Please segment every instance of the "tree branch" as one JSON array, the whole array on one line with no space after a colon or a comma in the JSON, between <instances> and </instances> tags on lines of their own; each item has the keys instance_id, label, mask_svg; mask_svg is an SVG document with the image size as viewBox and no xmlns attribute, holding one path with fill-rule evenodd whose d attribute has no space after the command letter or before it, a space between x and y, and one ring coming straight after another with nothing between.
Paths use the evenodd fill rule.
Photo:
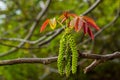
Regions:
<instances>
[{"instance_id":1,"label":"tree branch","mask_svg":"<svg viewBox=\"0 0 120 80\"><path fill-rule=\"evenodd\" d=\"M39 47L50 42L52 40L63 31L63 28L59 28L61 29L56 30L54 34L50 37L48 37L50 38L38 44Z\"/></svg>"},{"instance_id":2,"label":"tree branch","mask_svg":"<svg viewBox=\"0 0 120 80\"><path fill-rule=\"evenodd\" d=\"M84 69L84 73L86 73L93 69L99 64L101 63L101 60L94 60L91 64Z\"/></svg>"},{"instance_id":3,"label":"tree branch","mask_svg":"<svg viewBox=\"0 0 120 80\"><path fill-rule=\"evenodd\" d=\"M9 65L21 64L26 63L32 63L30 64L35 63L48 64L52 63L57 61L57 57L51 57L47 58L23 58L8 60L1 60L0 62L0 66ZM80 53L79 54L79 58L83 58L92 59L102 60L105 61L117 58L120 58L120 52L115 52L111 54L102 55L94 54Z\"/></svg>"},{"instance_id":4,"label":"tree branch","mask_svg":"<svg viewBox=\"0 0 120 80\"><path fill-rule=\"evenodd\" d=\"M97 0L92 6L85 11L82 15L87 15L89 13L99 5L102 0Z\"/></svg>"},{"instance_id":5,"label":"tree branch","mask_svg":"<svg viewBox=\"0 0 120 80\"><path fill-rule=\"evenodd\" d=\"M38 49L45 44L49 43L52 40L63 31L63 28L61 28L54 31L50 32L40 38L38 40L35 40L35 41L29 41L30 40L18 39L18 38L0 38L0 40L8 40L8 39L13 41L21 41L26 43L29 43L29 44L37 44L37 47L29 47L29 48L26 48L26 47L19 47L19 46L14 46L14 45L6 44L6 43L2 43L1 41L0 44L3 45L3 46L14 47L14 48L18 48L19 49L20 48L20 49ZM37 44L38 42L39 44ZM51 35L51 36L50 35ZM47 38L47 39L46 39ZM45 39L45 40L44 39ZM44 41L43 40L44 40ZM40 42L40 43L39 42Z\"/></svg>"}]
</instances>

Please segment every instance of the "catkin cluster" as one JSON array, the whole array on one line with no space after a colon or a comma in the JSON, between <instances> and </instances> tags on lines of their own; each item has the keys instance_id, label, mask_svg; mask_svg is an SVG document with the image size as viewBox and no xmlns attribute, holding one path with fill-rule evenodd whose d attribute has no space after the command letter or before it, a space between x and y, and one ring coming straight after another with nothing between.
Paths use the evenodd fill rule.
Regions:
<instances>
[{"instance_id":1,"label":"catkin cluster","mask_svg":"<svg viewBox=\"0 0 120 80\"><path fill-rule=\"evenodd\" d=\"M72 69L72 73L75 74L77 70L77 66L78 56L76 45L74 38L71 33L67 32L68 33L64 33L64 34L60 40L60 43L59 52L57 64L58 66L58 70L61 76L62 75L65 73L67 77L70 75Z\"/></svg>"}]
</instances>

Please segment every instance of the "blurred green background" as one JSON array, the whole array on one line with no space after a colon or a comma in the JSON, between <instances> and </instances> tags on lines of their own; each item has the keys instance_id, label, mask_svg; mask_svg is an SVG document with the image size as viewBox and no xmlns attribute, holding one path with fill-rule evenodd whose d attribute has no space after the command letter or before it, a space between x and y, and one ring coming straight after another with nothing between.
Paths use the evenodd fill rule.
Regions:
<instances>
[{"instance_id":1,"label":"blurred green background","mask_svg":"<svg viewBox=\"0 0 120 80\"><path fill-rule=\"evenodd\" d=\"M46 7L45 3L48 2L45 0L0 0L0 54L4 54L8 53L8 54L4 56L0 56L0 60L7 60L19 58L25 58L34 57L32 58L38 57L42 58L47 57L56 56L58 55L59 45L59 41L61 37L62 33L60 34L47 44L42 45L44 46L38 47L39 43L33 44L31 44L27 42L22 46L24 48L20 48L14 51L8 52L14 47L19 45L20 41L18 41L12 40L15 39L24 39L25 37L28 33L31 27L36 21L36 16ZM68 79L64 76L61 76L58 74L56 62L51 64L46 65L40 64L20 64L14 65L0 66L0 80L64 80ZM80 44L89 38L89 36L83 36L82 31L74 34L75 36L78 49L82 52L89 52L97 54L108 54L112 53L116 51L120 51L120 18L117 18L116 21L106 28L98 35L96 37L94 41L89 41L83 44ZM49 26L46 29L43 33L40 33L39 31L42 24L47 18L51 18L60 16L64 11L69 11L76 14L80 15L85 12L88 8L94 4L97 0L51 0L50 4L44 14L40 19L40 20L34 30L32 36L28 40L33 41L37 40L43 36L47 33L52 31ZM120 59L115 59L104 63L99 65L94 69L86 74L83 73L83 69L90 64L93 60L81 59L80 62L84 62L82 65L78 66L78 70L77 74L71 76L70 80L120 80ZM120 11L120 1L118 0L102 0L98 6L93 10L86 15L92 18L93 18L100 27L102 29L112 21L117 15L119 9ZM31 48L32 46L32 49L22 49L25 48ZM97 32L93 30L94 34L95 33ZM58 25L57 28L61 28Z\"/></svg>"}]
</instances>

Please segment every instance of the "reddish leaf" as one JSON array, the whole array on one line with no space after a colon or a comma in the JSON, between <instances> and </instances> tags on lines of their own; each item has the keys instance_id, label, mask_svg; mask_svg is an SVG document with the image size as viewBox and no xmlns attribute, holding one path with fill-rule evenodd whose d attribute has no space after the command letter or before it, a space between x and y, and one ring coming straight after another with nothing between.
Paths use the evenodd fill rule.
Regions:
<instances>
[{"instance_id":1,"label":"reddish leaf","mask_svg":"<svg viewBox=\"0 0 120 80\"><path fill-rule=\"evenodd\" d=\"M75 30L75 21L77 20L74 19L70 21L70 27L73 28L73 26Z\"/></svg>"},{"instance_id":2,"label":"reddish leaf","mask_svg":"<svg viewBox=\"0 0 120 80\"><path fill-rule=\"evenodd\" d=\"M97 25L90 22L88 22L89 25L93 27L97 30L101 30L100 29Z\"/></svg>"},{"instance_id":3,"label":"reddish leaf","mask_svg":"<svg viewBox=\"0 0 120 80\"><path fill-rule=\"evenodd\" d=\"M45 29L49 22L49 19L47 19L42 25L40 31L41 32Z\"/></svg>"},{"instance_id":4,"label":"reddish leaf","mask_svg":"<svg viewBox=\"0 0 120 80\"><path fill-rule=\"evenodd\" d=\"M58 19L59 20L63 19L64 17L63 13Z\"/></svg>"},{"instance_id":5,"label":"reddish leaf","mask_svg":"<svg viewBox=\"0 0 120 80\"><path fill-rule=\"evenodd\" d=\"M65 12L57 19L61 21L61 23L62 23L68 19L70 17L75 17L73 18L78 17L76 14L72 14L68 12Z\"/></svg>"},{"instance_id":6,"label":"reddish leaf","mask_svg":"<svg viewBox=\"0 0 120 80\"><path fill-rule=\"evenodd\" d=\"M82 19L79 17L80 19L78 25L78 31L80 31L83 26L83 24L84 24Z\"/></svg>"},{"instance_id":7,"label":"reddish leaf","mask_svg":"<svg viewBox=\"0 0 120 80\"><path fill-rule=\"evenodd\" d=\"M88 26L88 33L92 40L94 39L94 36L92 32Z\"/></svg>"},{"instance_id":8,"label":"reddish leaf","mask_svg":"<svg viewBox=\"0 0 120 80\"><path fill-rule=\"evenodd\" d=\"M62 14L66 17L64 18L68 18L68 14L70 13L66 12L65 12Z\"/></svg>"},{"instance_id":9,"label":"reddish leaf","mask_svg":"<svg viewBox=\"0 0 120 80\"><path fill-rule=\"evenodd\" d=\"M75 18L75 17L79 17L75 14L72 13L67 15L70 17L71 16Z\"/></svg>"},{"instance_id":10,"label":"reddish leaf","mask_svg":"<svg viewBox=\"0 0 120 80\"><path fill-rule=\"evenodd\" d=\"M89 18L90 17L83 16L83 17L89 25L93 27L98 30L100 29L96 24L93 19Z\"/></svg>"},{"instance_id":11,"label":"reddish leaf","mask_svg":"<svg viewBox=\"0 0 120 80\"><path fill-rule=\"evenodd\" d=\"M75 26L75 31L78 31L78 27L80 19L79 16L77 19L76 17Z\"/></svg>"},{"instance_id":12,"label":"reddish leaf","mask_svg":"<svg viewBox=\"0 0 120 80\"><path fill-rule=\"evenodd\" d=\"M88 25L85 23L83 23L83 26L84 34L86 34L88 30Z\"/></svg>"},{"instance_id":13,"label":"reddish leaf","mask_svg":"<svg viewBox=\"0 0 120 80\"><path fill-rule=\"evenodd\" d=\"M62 23L68 18L64 17L61 22Z\"/></svg>"}]
</instances>

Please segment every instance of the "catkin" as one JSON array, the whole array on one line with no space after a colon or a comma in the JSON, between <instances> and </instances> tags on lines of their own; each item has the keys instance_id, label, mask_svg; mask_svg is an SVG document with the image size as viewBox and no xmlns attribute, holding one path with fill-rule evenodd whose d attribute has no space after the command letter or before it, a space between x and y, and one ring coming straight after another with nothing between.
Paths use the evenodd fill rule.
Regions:
<instances>
[{"instance_id":1,"label":"catkin","mask_svg":"<svg viewBox=\"0 0 120 80\"><path fill-rule=\"evenodd\" d=\"M64 34L60 40L60 42L59 53L57 62L58 70L61 76L62 75L64 74L64 56L66 48L66 39Z\"/></svg>"},{"instance_id":2,"label":"catkin","mask_svg":"<svg viewBox=\"0 0 120 80\"><path fill-rule=\"evenodd\" d=\"M67 28L64 34L60 40L60 42L59 53L57 62L58 70L61 76L62 75L64 74L64 69L65 67L65 72L67 77L69 77L71 70L72 68L72 73L75 74L77 70L78 55L76 45L74 38L70 32L72 31L68 28ZM65 60L64 59L64 55L66 55ZM71 56L72 54L72 58Z\"/></svg>"},{"instance_id":3,"label":"catkin","mask_svg":"<svg viewBox=\"0 0 120 80\"><path fill-rule=\"evenodd\" d=\"M78 54L75 41L72 35L73 34L69 34L69 43L72 53L72 73L75 74L77 70L77 66L78 58Z\"/></svg>"},{"instance_id":4,"label":"catkin","mask_svg":"<svg viewBox=\"0 0 120 80\"><path fill-rule=\"evenodd\" d=\"M65 66L66 76L69 77L71 70L71 51L69 45L67 45L66 52L66 65Z\"/></svg>"}]
</instances>

